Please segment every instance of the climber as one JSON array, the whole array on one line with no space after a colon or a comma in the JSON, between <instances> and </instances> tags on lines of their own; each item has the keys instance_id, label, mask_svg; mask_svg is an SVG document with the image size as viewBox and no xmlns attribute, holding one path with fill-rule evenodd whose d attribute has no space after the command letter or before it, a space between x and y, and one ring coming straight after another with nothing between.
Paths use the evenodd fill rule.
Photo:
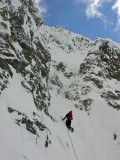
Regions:
<instances>
[{"instance_id":1,"label":"climber","mask_svg":"<svg viewBox=\"0 0 120 160\"><path fill-rule=\"evenodd\" d=\"M64 120L66 119L66 125L68 129L73 131L73 128L71 127L71 122L73 119L72 111L71 111L68 113L66 115L64 118L61 119ZM67 118L67 119L66 118Z\"/></svg>"}]
</instances>

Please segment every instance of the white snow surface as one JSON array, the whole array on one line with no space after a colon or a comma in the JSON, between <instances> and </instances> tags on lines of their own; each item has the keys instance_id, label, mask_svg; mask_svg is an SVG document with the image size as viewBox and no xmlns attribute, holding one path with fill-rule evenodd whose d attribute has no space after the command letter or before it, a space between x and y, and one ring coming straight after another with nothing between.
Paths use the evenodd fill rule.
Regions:
<instances>
[{"instance_id":1,"label":"white snow surface","mask_svg":"<svg viewBox=\"0 0 120 160\"><path fill-rule=\"evenodd\" d=\"M50 120L44 113L37 110L32 97L31 93L29 93L21 86L22 76L13 69L14 74L13 78L9 80L9 84L7 90L6 88L0 98L0 160L41 160L75 160L76 158L74 152L68 133L65 123L61 119L68 111L73 110L73 120L72 125L74 128L74 133L69 132L78 160L120 160L120 127L119 123L120 119L120 112L108 106L104 99L100 98L98 89L94 87L93 91L89 93L94 101L92 105L92 109L89 115L85 112L78 109L74 107L74 100L67 100L64 96L64 91L70 87L68 86L78 80L82 86L83 81L76 78L81 78L76 76L69 79L69 80L61 73L58 74L60 79L64 84L64 88L59 95L57 92L57 89L53 88L50 92L51 96L51 103L49 108L49 112L54 118L56 122ZM40 130L39 133L40 137L38 138L26 130L25 126L21 127L14 123L12 115L8 113L8 107L11 107L16 110L19 110L20 112L26 114L32 121L32 113L35 112L39 115L43 117L45 125L48 127L51 132L50 138L51 143L47 149L44 145L45 138L43 133ZM89 48L80 52L79 49L74 50L74 52L69 53L54 44L54 41L47 44L50 52L51 52L52 60L58 63L63 61L67 66L68 70L71 70L77 74L80 65L86 56L88 50L92 49L92 46ZM105 82L107 86L111 86L111 90L115 89L120 90L120 86L118 82L111 80ZM57 71L51 66L50 75ZM46 26L39 31L44 33ZM117 134L117 138L118 139L114 140L114 134ZM60 41L66 43L65 41L66 39ZM81 94L81 90L79 90L79 94ZM49 28L48 32L52 29L48 27ZM91 87L93 87L90 83ZM85 95L82 97L86 97Z\"/></svg>"},{"instance_id":2,"label":"white snow surface","mask_svg":"<svg viewBox=\"0 0 120 160\"><path fill-rule=\"evenodd\" d=\"M120 112L111 108L106 105L105 101L99 98L99 94L94 93L93 92L91 96L96 100L92 107L92 111L90 115L87 115L86 113L79 110L74 107L74 102L66 99L61 95L57 95L53 89L51 92L51 104L49 109L49 113L56 119L56 122L51 121L44 113L38 112L34 104L33 99L31 94L26 92L26 91L21 85L21 81L22 77L14 71L14 77L10 81L8 87L0 97L0 160L22 160L26 159L31 160L65 160L67 159L72 160L76 159L68 134L65 124L61 119L69 110L73 110L73 121L72 125L74 128L74 133L69 132L74 146L75 151L77 155L78 159L89 160L120 160L120 127L119 123L120 119ZM50 140L51 138L51 143L48 148L45 148L44 143L44 137L42 132L39 133L41 137L36 140L36 136L32 135L26 130L24 126L22 128L15 124L12 118L11 114L9 114L7 108L11 107L21 112L26 114L30 118L32 118L32 112L34 111L39 115L44 117L44 123L48 126L51 133ZM118 134L117 141L113 140L113 134Z\"/></svg>"},{"instance_id":3,"label":"white snow surface","mask_svg":"<svg viewBox=\"0 0 120 160\"><path fill-rule=\"evenodd\" d=\"M56 122L51 121L44 113L38 112L33 102L32 94L26 92L21 85L21 81L22 77L14 71L14 76L12 80L11 78L7 89L4 92L0 98L0 160L22 160L26 159L31 160L57 160L65 160L67 159L72 160L76 160L74 153L68 134L65 123L61 121L61 116L63 117L69 110L73 110L73 121L72 125L74 128L74 133L69 132L74 146L75 151L77 155L78 159L91 160L120 160L120 127L119 123L120 119L120 112L117 111L111 108L106 105L105 101L99 98L99 94L93 92L92 95L96 101L92 107L93 109L90 115L87 114L73 107L73 101L69 101L60 95L56 95L55 90L51 91L51 105L49 111L52 116L56 119ZM51 132L51 143L48 148L45 148L42 133L38 133L42 136L36 140L36 136L29 133L24 127L22 128L17 125L13 122L12 117L8 112L7 107L12 107L17 110L25 114L30 118L32 118L32 113L33 111L44 117L44 122L49 128ZM118 136L116 141L113 140L113 133L117 133Z\"/></svg>"}]
</instances>

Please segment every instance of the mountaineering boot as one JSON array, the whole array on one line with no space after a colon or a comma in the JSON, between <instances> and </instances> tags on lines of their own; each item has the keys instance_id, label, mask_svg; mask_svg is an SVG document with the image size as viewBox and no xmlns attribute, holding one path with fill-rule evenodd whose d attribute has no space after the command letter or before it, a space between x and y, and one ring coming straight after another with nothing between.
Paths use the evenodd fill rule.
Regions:
<instances>
[{"instance_id":1,"label":"mountaineering boot","mask_svg":"<svg viewBox=\"0 0 120 160\"><path fill-rule=\"evenodd\" d=\"M71 127L67 128L72 132L75 130Z\"/></svg>"}]
</instances>

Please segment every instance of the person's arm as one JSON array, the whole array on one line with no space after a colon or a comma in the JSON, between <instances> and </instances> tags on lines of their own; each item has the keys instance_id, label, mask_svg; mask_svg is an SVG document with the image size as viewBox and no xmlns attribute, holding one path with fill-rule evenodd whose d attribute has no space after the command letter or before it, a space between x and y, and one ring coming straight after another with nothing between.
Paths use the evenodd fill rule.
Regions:
<instances>
[{"instance_id":1,"label":"person's arm","mask_svg":"<svg viewBox=\"0 0 120 160\"><path fill-rule=\"evenodd\" d=\"M64 118L61 119L64 120L67 118L67 114Z\"/></svg>"}]
</instances>

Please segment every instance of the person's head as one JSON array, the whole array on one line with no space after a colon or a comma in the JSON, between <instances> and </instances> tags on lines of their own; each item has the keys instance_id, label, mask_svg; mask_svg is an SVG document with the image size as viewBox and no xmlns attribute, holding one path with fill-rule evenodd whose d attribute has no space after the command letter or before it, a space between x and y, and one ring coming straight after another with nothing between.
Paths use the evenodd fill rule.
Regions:
<instances>
[{"instance_id":1,"label":"person's head","mask_svg":"<svg viewBox=\"0 0 120 160\"><path fill-rule=\"evenodd\" d=\"M72 114L72 111L68 112L71 114Z\"/></svg>"}]
</instances>

